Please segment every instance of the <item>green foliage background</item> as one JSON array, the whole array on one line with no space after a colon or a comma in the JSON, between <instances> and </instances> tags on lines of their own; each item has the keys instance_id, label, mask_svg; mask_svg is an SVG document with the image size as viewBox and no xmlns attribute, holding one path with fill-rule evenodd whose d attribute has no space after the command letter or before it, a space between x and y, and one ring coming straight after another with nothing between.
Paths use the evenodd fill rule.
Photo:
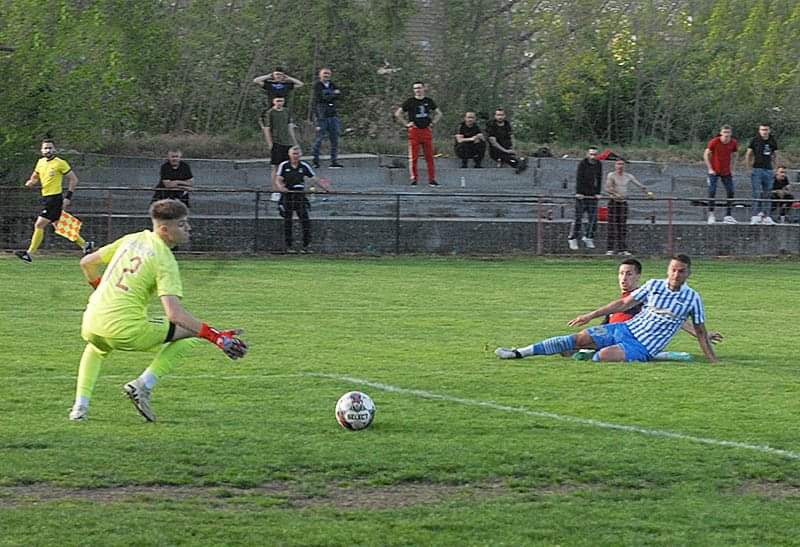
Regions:
<instances>
[{"instance_id":1,"label":"green foliage background","mask_svg":"<svg viewBox=\"0 0 800 547\"><path fill-rule=\"evenodd\" d=\"M330 65L345 92L342 108L347 125L368 144L397 132L390 119L390 107L409 94L410 81L424 78L446 115L439 138L449 136L465 108L488 114L498 105L509 107L519 139L540 142L593 142L619 145L698 142L707 139L721 123L731 123L740 139L747 138L761 120L773 123L779 138L795 134L800 123L800 83L797 60L800 55L800 5L782 0L514 0L464 0L421 2L410 0L238 0L234 1L0 0L0 43L16 50L0 53L0 81L4 82L0 112L0 158L4 167L18 160L45 133L82 150L99 150L115 140L167 133L187 132L243 138L254 135L263 97L251 80L278 65L310 85L319 66ZM308 118L309 85L297 91L293 107L299 118ZM419 27L435 47L424 51L419 45ZM398 72L379 74L379 67L400 68Z\"/></svg>"}]
</instances>

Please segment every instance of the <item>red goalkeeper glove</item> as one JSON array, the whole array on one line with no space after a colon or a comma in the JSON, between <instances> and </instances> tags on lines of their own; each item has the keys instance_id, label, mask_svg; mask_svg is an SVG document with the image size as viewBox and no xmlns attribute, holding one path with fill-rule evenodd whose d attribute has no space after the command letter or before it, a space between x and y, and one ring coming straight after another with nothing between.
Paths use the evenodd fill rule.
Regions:
<instances>
[{"instance_id":1,"label":"red goalkeeper glove","mask_svg":"<svg viewBox=\"0 0 800 547\"><path fill-rule=\"evenodd\" d=\"M209 326L207 323L203 323L198 334L199 337L206 339L215 345L225 353L231 359L236 359L244 357L248 350L247 344L237 336L243 332L239 329L234 329L222 331Z\"/></svg>"},{"instance_id":2,"label":"red goalkeeper glove","mask_svg":"<svg viewBox=\"0 0 800 547\"><path fill-rule=\"evenodd\" d=\"M99 276L96 278L88 282L94 289L97 289L101 281L102 277L100 276Z\"/></svg>"}]
</instances>

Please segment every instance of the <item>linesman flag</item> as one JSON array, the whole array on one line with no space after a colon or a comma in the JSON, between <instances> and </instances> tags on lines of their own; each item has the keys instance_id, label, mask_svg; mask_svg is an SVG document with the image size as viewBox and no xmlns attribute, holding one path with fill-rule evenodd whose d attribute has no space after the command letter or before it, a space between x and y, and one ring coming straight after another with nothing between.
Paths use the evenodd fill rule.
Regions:
<instances>
[{"instance_id":1,"label":"linesman flag","mask_svg":"<svg viewBox=\"0 0 800 547\"><path fill-rule=\"evenodd\" d=\"M77 218L65 211L62 211L58 222L55 227L55 233L64 237L70 241L75 241L79 238L82 222Z\"/></svg>"}]
</instances>

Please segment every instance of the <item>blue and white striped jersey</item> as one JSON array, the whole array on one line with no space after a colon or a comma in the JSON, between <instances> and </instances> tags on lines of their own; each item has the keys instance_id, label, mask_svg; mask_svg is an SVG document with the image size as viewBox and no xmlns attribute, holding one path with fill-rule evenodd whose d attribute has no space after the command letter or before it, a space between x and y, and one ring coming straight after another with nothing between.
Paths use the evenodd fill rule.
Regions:
<instances>
[{"instance_id":1,"label":"blue and white striped jersey","mask_svg":"<svg viewBox=\"0 0 800 547\"><path fill-rule=\"evenodd\" d=\"M678 292L670 290L666 279L652 279L632 293L632 298L644 303L644 309L626 323L631 333L648 351L653 356L664 349L690 315L696 325L705 323L705 314L702 299L697 292L684 283Z\"/></svg>"}]
</instances>

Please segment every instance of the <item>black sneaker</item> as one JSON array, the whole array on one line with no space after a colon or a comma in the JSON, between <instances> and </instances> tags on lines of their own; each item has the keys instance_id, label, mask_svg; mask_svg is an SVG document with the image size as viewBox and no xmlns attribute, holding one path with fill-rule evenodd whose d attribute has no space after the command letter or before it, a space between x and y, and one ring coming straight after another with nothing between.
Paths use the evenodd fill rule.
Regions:
<instances>
[{"instance_id":1,"label":"black sneaker","mask_svg":"<svg viewBox=\"0 0 800 547\"><path fill-rule=\"evenodd\" d=\"M320 168L320 164L318 160L314 160L312 164L315 169L319 169Z\"/></svg>"},{"instance_id":2,"label":"black sneaker","mask_svg":"<svg viewBox=\"0 0 800 547\"><path fill-rule=\"evenodd\" d=\"M30 263L32 262L32 258L28 251L15 251L14 253L17 257L26 262Z\"/></svg>"},{"instance_id":3,"label":"black sneaker","mask_svg":"<svg viewBox=\"0 0 800 547\"><path fill-rule=\"evenodd\" d=\"M332 162L329 167L332 169L340 169L345 167L337 162Z\"/></svg>"},{"instance_id":4,"label":"black sneaker","mask_svg":"<svg viewBox=\"0 0 800 547\"><path fill-rule=\"evenodd\" d=\"M418 183L419 182L415 179L411 179L410 184L412 186L416 186Z\"/></svg>"},{"instance_id":5,"label":"black sneaker","mask_svg":"<svg viewBox=\"0 0 800 547\"><path fill-rule=\"evenodd\" d=\"M93 241L87 241L82 248L83 254L85 256L89 254L94 251L95 247L95 242Z\"/></svg>"},{"instance_id":6,"label":"black sneaker","mask_svg":"<svg viewBox=\"0 0 800 547\"><path fill-rule=\"evenodd\" d=\"M518 161L518 164L516 170L516 174L519 174L526 170L528 166L528 162L527 158L523 158Z\"/></svg>"},{"instance_id":7,"label":"black sneaker","mask_svg":"<svg viewBox=\"0 0 800 547\"><path fill-rule=\"evenodd\" d=\"M429 181L428 186L433 187L439 186L439 183L434 180L430 180L432 181Z\"/></svg>"}]
</instances>

